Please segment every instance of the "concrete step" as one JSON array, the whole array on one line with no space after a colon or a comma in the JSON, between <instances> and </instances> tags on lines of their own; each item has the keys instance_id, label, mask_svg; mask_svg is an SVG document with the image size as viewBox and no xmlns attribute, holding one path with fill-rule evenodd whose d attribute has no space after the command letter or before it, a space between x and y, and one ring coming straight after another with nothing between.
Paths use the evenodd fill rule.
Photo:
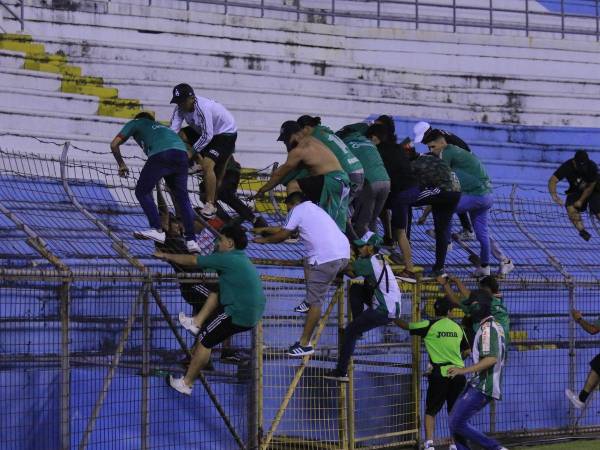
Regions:
<instances>
[{"instance_id":1,"label":"concrete step","mask_svg":"<svg viewBox=\"0 0 600 450\"><path fill-rule=\"evenodd\" d=\"M60 91L61 83L61 79L59 75L49 73L6 67L3 64L0 68L0 86L7 88L11 88L34 89L49 92L55 92Z\"/></svg>"},{"instance_id":2,"label":"concrete step","mask_svg":"<svg viewBox=\"0 0 600 450\"><path fill-rule=\"evenodd\" d=\"M0 104L6 107L19 107L23 105L34 105L41 110L50 110L56 112L79 114L95 114L98 109L98 100L96 97L41 90L27 89L20 89L12 87L6 87L2 86L2 77L0 77Z\"/></svg>"}]
</instances>

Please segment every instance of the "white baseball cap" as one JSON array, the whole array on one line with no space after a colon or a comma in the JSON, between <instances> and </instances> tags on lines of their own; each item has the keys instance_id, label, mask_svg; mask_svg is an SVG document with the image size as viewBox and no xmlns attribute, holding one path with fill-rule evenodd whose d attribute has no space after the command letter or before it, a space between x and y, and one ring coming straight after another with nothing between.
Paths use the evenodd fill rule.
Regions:
<instances>
[{"instance_id":1,"label":"white baseball cap","mask_svg":"<svg viewBox=\"0 0 600 450\"><path fill-rule=\"evenodd\" d=\"M417 143L421 143L425 134L431 127L429 123L422 121L420 122L419 122L414 126L413 131L415 135L414 142Z\"/></svg>"}]
</instances>

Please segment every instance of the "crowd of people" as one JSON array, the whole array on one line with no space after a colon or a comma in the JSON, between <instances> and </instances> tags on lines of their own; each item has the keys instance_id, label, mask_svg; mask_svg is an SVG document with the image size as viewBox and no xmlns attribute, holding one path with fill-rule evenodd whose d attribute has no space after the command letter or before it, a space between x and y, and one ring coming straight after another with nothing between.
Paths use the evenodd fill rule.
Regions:
<instances>
[{"instance_id":1,"label":"crowd of people","mask_svg":"<svg viewBox=\"0 0 600 450\"><path fill-rule=\"evenodd\" d=\"M255 244L278 244L296 236L302 241L306 295L293 311L306 315L301 337L286 350L290 357L307 357L314 353L313 336L332 288L343 276L364 278L363 284L352 284L349 294L352 321L345 328L335 368L323 374L325 379L347 383L349 362L362 333L392 323L423 339L430 361L425 417L426 449L434 449L435 416L446 402L454 449L470 449L469 441L486 449L501 450L505 447L468 424L471 417L492 401L501 399L501 382L509 339L510 319L497 282L516 268L488 231L488 217L493 205L491 181L482 162L460 137L421 121L414 126L414 135L398 143L393 119L383 114L372 123L350 123L336 132L321 123L320 117L306 115L282 123L278 138L287 151L286 161L274 170L269 180L253 194L258 198L281 184L285 186L287 217L282 225L272 226L237 195L241 168L234 158L237 128L234 118L223 105L196 95L189 84L175 85L171 102L176 104L169 128L144 111L127 123L110 144L122 177L130 172L121 155L120 146L132 137L148 157L134 190L151 228L133 233L137 238L155 241L155 256L171 264L176 272L194 273L209 270L218 273L218 280L180 284L182 297L192 306L192 314L179 313L179 323L197 339L183 377L168 377L170 387L189 396L201 370L209 370L211 350L222 343L221 362L241 363L244 357L231 349L231 336L251 330L263 317L266 301L259 274L244 250L249 242L243 222L251 223ZM411 253L411 229L414 207L426 207L420 222L432 213L435 254L431 266L422 276L437 280L444 295L434 302L435 318L409 323L402 319L402 293L389 262L403 262L399 278L411 282L420 277ZM563 204L556 192L557 181L566 178L570 183L566 204L569 217L583 238L590 239L579 214L587 208L600 218L600 187L596 187L598 168L582 150L558 169L548 183L554 201ZM453 239L463 242L477 239L481 251L473 275L478 279L478 289L472 291L445 270L446 253ZM567 390L567 397L580 409L600 381L600 356L594 359L588 381L579 395ZM193 209L187 189L188 176L198 170L202 173L201 199L204 207ZM196 237L210 229L215 234L214 253L202 256ZM598 333L599 325L586 323L577 310L572 316L589 333ZM463 327L449 317L455 306L465 313ZM453 235L451 229L453 215L458 214L462 231ZM490 269L490 254L500 263L496 278ZM399 250L396 259L383 257L385 248ZM424 143L430 151L419 155L413 143ZM226 204L239 215L235 220L218 202ZM174 212L167 207L165 188L172 200ZM469 354L474 364L464 366ZM154 202L153 191L157 192L158 205Z\"/></svg>"}]
</instances>

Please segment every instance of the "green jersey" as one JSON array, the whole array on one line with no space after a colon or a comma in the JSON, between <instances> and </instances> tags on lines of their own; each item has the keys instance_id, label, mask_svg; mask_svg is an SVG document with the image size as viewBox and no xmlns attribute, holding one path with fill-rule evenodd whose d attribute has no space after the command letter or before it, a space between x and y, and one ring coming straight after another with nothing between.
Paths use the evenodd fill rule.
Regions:
<instances>
[{"instance_id":1,"label":"green jersey","mask_svg":"<svg viewBox=\"0 0 600 450\"><path fill-rule=\"evenodd\" d=\"M474 340L473 351L472 355L473 361L476 365L482 359L486 357L495 357L497 360L493 366L485 370L478 372L470 381L470 385L484 394L497 400L501 400L501 382L506 353L506 347L504 331L502 327L491 317L480 326Z\"/></svg>"},{"instance_id":2,"label":"green jersey","mask_svg":"<svg viewBox=\"0 0 600 450\"><path fill-rule=\"evenodd\" d=\"M508 311L501 297L492 296L491 313L495 321L499 323L503 328L506 342L508 346L510 339L510 319ZM470 315L470 305L464 304L469 300L465 298L460 301L460 308L465 314ZM473 323L473 331L477 332L480 327L480 323Z\"/></svg>"},{"instance_id":3,"label":"green jersey","mask_svg":"<svg viewBox=\"0 0 600 450\"><path fill-rule=\"evenodd\" d=\"M385 167L382 159L376 146L368 139L363 135L359 133L352 133L345 137L343 141L360 162L364 170L365 179L370 183L381 181L390 181L390 178Z\"/></svg>"},{"instance_id":4,"label":"green jersey","mask_svg":"<svg viewBox=\"0 0 600 450\"><path fill-rule=\"evenodd\" d=\"M219 274L219 301L228 315L232 318L232 322L236 325L246 327L252 327L256 325L263 315L266 301L260 277L255 267L243 250L233 250L228 252L216 252L210 255L197 257L197 265L201 268L212 269Z\"/></svg>"},{"instance_id":5,"label":"green jersey","mask_svg":"<svg viewBox=\"0 0 600 450\"><path fill-rule=\"evenodd\" d=\"M401 314L401 293L397 282L389 266L385 265L385 261L378 258L376 254L370 257L358 257L352 264L352 271L358 276L364 277L365 281L375 286L373 298L373 307L377 312L390 318L399 318Z\"/></svg>"},{"instance_id":6,"label":"green jersey","mask_svg":"<svg viewBox=\"0 0 600 450\"><path fill-rule=\"evenodd\" d=\"M343 141L339 137L334 134L332 130L322 125L319 125L313 128L312 136L329 148L338 160L344 171L348 174L361 171L363 168L357 157L351 152Z\"/></svg>"},{"instance_id":7,"label":"green jersey","mask_svg":"<svg viewBox=\"0 0 600 450\"><path fill-rule=\"evenodd\" d=\"M150 157L162 152L170 150L178 150L187 152L186 146L177 133L176 133L168 127L159 123L145 118L132 120L126 123L118 135L125 141L131 137L133 137L135 141L143 150L146 155Z\"/></svg>"},{"instance_id":8,"label":"green jersey","mask_svg":"<svg viewBox=\"0 0 600 450\"><path fill-rule=\"evenodd\" d=\"M423 337L426 348L431 362L434 367L439 367L442 376L447 377L447 372L449 367L464 367L464 362L462 356L462 351L468 349L469 345L463 329L455 322L449 318L445 317L433 321L425 320L409 323L409 331L411 335L417 335Z\"/></svg>"},{"instance_id":9,"label":"green jersey","mask_svg":"<svg viewBox=\"0 0 600 450\"><path fill-rule=\"evenodd\" d=\"M459 179L462 193L479 196L491 193L491 182L485 169L478 158L472 153L453 145L448 145L441 153L442 160L446 162Z\"/></svg>"}]
</instances>

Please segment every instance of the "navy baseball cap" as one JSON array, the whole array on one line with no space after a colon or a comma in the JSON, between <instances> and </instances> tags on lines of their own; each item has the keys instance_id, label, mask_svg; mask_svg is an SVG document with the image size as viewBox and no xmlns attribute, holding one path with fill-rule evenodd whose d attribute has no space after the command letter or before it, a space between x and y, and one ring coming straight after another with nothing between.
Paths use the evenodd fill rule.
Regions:
<instances>
[{"instance_id":1,"label":"navy baseball cap","mask_svg":"<svg viewBox=\"0 0 600 450\"><path fill-rule=\"evenodd\" d=\"M172 98L170 102L171 103L179 104L187 98L195 95L193 89L190 85L185 83L177 84L173 89L173 94Z\"/></svg>"},{"instance_id":2,"label":"navy baseball cap","mask_svg":"<svg viewBox=\"0 0 600 450\"><path fill-rule=\"evenodd\" d=\"M290 120L285 122L281 125L280 134L277 140L282 142L287 143L292 135L300 131L301 131L301 127L296 121Z\"/></svg>"}]
</instances>

